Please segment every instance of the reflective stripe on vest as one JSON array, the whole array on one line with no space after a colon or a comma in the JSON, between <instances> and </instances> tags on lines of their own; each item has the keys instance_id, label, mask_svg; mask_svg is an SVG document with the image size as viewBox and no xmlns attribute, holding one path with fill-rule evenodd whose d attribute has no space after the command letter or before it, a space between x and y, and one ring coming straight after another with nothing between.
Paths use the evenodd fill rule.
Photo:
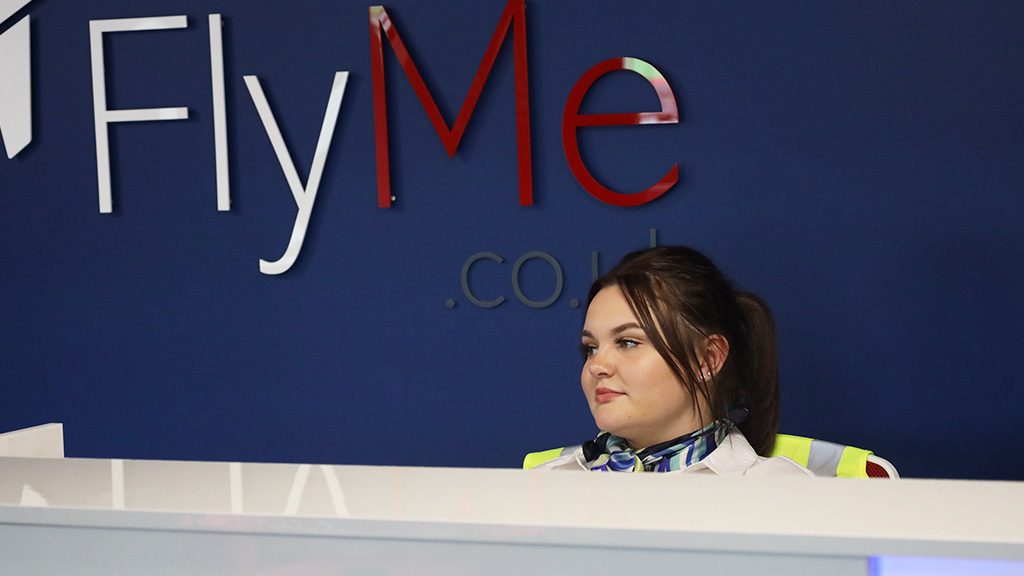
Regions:
<instances>
[{"instance_id":1,"label":"reflective stripe on vest","mask_svg":"<svg viewBox=\"0 0 1024 576\"><path fill-rule=\"evenodd\" d=\"M867 458L871 451L808 438L783 434L779 434L776 439L776 444L771 456L785 456L806 467L819 476L867 478L866 466Z\"/></svg>"}]
</instances>

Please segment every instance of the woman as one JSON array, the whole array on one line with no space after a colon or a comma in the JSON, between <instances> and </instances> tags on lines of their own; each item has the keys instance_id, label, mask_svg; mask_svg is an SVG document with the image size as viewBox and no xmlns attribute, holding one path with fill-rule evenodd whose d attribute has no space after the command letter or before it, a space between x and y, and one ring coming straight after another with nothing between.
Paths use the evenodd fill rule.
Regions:
<instances>
[{"instance_id":1,"label":"woman","mask_svg":"<svg viewBox=\"0 0 1024 576\"><path fill-rule=\"evenodd\" d=\"M756 296L735 290L732 284L705 255L687 247L659 247L632 253L591 287L581 346L585 361L580 380L600 435L577 449L537 466L542 469L583 469L607 471L677 471L740 475L814 475L787 457L765 458L772 450L779 418L779 398L774 326L768 307Z\"/></svg>"}]
</instances>

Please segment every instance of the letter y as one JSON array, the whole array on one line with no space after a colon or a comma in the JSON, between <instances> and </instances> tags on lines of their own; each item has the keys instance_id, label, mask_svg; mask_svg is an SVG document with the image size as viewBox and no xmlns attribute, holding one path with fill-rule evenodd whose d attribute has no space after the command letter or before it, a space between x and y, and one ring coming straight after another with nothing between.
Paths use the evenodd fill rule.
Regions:
<instances>
[{"instance_id":1,"label":"letter y","mask_svg":"<svg viewBox=\"0 0 1024 576\"><path fill-rule=\"evenodd\" d=\"M336 72L307 183L303 186L264 93L258 78L251 75L243 77L262 121L298 207L298 212L288 246L283 256L278 261L270 262L260 259L260 270L263 274L274 275L283 273L290 269L296 260L303 244L308 225L333 135L348 77L348 71Z\"/></svg>"}]
</instances>

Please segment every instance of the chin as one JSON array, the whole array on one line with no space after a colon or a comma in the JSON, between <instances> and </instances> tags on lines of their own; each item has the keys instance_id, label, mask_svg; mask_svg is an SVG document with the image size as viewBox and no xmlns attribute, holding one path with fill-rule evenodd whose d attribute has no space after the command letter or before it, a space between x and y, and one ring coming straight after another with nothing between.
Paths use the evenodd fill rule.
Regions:
<instances>
[{"instance_id":1,"label":"chin","mask_svg":"<svg viewBox=\"0 0 1024 576\"><path fill-rule=\"evenodd\" d=\"M593 413L595 424L599 430L605 431L621 437L620 431L622 427L622 422L617 418L599 414L595 412Z\"/></svg>"}]
</instances>

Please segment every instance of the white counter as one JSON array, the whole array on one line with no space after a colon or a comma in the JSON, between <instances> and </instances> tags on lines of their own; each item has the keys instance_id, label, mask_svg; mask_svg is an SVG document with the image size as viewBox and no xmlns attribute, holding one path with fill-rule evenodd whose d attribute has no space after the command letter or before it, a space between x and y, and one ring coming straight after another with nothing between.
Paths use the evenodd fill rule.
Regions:
<instances>
[{"instance_id":1,"label":"white counter","mask_svg":"<svg viewBox=\"0 0 1024 576\"><path fill-rule=\"evenodd\" d=\"M672 573L867 575L869 557L882 554L1024 561L1024 483L926 480L860 480L805 478L733 478L510 470L71 459L0 458L0 574L218 574L222 575L283 574L420 575L621 574L664 569Z\"/></svg>"}]
</instances>

